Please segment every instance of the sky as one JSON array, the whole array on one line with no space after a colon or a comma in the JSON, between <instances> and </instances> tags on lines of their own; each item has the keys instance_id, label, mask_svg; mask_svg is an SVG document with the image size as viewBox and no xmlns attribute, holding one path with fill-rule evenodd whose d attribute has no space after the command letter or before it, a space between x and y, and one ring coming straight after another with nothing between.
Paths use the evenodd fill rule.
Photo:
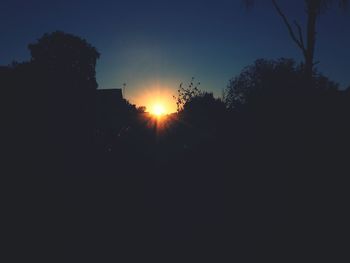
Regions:
<instances>
[{"instance_id":1,"label":"sky","mask_svg":"<svg viewBox=\"0 0 350 263\"><path fill-rule=\"evenodd\" d=\"M98 49L101 54L97 67L97 80L100 88L121 88L123 83L127 84L124 96L137 105L147 104L145 100L156 96L154 91L171 100L181 82L189 82L192 77L201 82L201 88L220 96L231 78L237 75L244 67L249 65L259 58L275 59L282 57L289 57L301 62L302 58L300 52L291 40L280 18L276 13L269 0L257 0L257 5L251 10L245 9L241 0L192 1L140 0L116 1L100 0L96 1L82 0L31 0L26 1L12 0L2 0L0 11L0 65L5 65L15 61L25 61L31 57L26 45L34 42L45 33L60 30L82 37ZM350 86L350 9L346 12L334 8L321 16L319 25L316 60L320 61L319 70L345 87ZM280 0L280 5L292 22L295 18L303 24L305 20L303 1Z\"/></svg>"}]
</instances>

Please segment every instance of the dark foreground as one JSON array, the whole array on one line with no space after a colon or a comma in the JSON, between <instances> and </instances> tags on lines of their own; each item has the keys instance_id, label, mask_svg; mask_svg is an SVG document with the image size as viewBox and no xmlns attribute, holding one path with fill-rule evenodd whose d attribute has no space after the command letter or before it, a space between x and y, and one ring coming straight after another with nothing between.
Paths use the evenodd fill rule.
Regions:
<instances>
[{"instance_id":1,"label":"dark foreground","mask_svg":"<svg viewBox=\"0 0 350 263\"><path fill-rule=\"evenodd\" d=\"M304 137L306 131L294 137L285 138L283 130L291 127L281 127L278 133L270 130L263 134L247 127L252 124L245 120L240 126L224 131L237 139L227 140L228 136L220 136L214 133L209 137L180 122L173 116L163 123L163 129L157 128L156 121L145 117L131 125L127 132L101 143L95 142L94 151L70 151L69 147L56 152L52 148L32 149L23 152L28 158L11 164L12 173L9 181L4 184L9 193L5 195L10 211L10 236L7 242L13 247L13 263L20 258L33 258L47 262L136 262L149 260L164 262L195 262L205 260L211 262L254 262L266 259L279 262L296 261L312 261L320 257L334 262L344 248L344 227L346 223L348 162L347 155L338 151L348 149L346 143L335 138L320 145L316 137ZM326 152L333 156L323 156Z\"/></svg>"},{"instance_id":2,"label":"dark foreground","mask_svg":"<svg viewBox=\"0 0 350 263\"><path fill-rule=\"evenodd\" d=\"M84 40L61 32L43 35L39 42L29 45L31 60L0 68L1 106L6 114L2 121L3 174L1 184L4 204L2 208L4 250L9 256L9 262L153 262L262 262L312 262L316 261L339 262L347 256L348 244L347 240L350 142L350 89L339 89L339 85L316 72L312 79L305 76L304 68L287 59L275 61L258 60L229 82L226 96L220 99L207 92L201 91L192 83L179 87L177 101L181 107L178 113L157 122L121 97L117 101L113 98L101 103L95 75L95 68L99 53Z\"/></svg>"}]
</instances>

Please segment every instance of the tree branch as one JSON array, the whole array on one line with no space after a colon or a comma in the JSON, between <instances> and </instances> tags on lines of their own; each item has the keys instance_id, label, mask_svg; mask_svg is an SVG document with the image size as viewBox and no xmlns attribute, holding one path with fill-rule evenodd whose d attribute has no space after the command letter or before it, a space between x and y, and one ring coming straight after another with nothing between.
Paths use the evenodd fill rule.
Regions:
<instances>
[{"instance_id":1,"label":"tree branch","mask_svg":"<svg viewBox=\"0 0 350 263\"><path fill-rule=\"evenodd\" d=\"M305 52L305 48L303 42L301 30L301 26L297 25L299 32L299 38L301 35L301 39L299 40L296 36L286 16L281 9L278 4L276 0L272 0L273 5L278 13L281 17L283 20L287 28L292 39L303 52ZM298 28L300 27L300 29Z\"/></svg>"},{"instance_id":2,"label":"tree branch","mask_svg":"<svg viewBox=\"0 0 350 263\"><path fill-rule=\"evenodd\" d=\"M306 51L303 37L302 29L299 23L295 20L294 23L296 26L298 30L299 37L299 41L301 45L301 47L304 52Z\"/></svg>"}]
</instances>

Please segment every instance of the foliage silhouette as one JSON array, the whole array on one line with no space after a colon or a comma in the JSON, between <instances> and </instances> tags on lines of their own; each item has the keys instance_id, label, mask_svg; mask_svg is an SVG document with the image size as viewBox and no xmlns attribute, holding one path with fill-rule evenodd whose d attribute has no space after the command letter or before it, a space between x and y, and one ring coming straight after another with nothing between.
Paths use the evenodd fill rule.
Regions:
<instances>
[{"instance_id":1,"label":"foliage silhouette","mask_svg":"<svg viewBox=\"0 0 350 263\"><path fill-rule=\"evenodd\" d=\"M177 91L178 92L177 96L172 97L176 100L177 110L178 112L182 110L183 109L185 104L190 101L193 97L200 96L202 93L199 88L200 84L200 82L196 83L194 82L195 78L193 76L190 82L187 86L184 86L184 83L181 83Z\"/></svg>"},{"instance_id":2,"label":"foliage silhouette","mask_svg":"<svg viewBox=\"0 0 350 263\"><path fill-rule=\"evenodd\" d=\"M310 93L318 93L328 91L338 91L339 85L331 81L320 73L314 72L314 77L310 86L303 76L303 70L301 65L296 65L295 61L291 59L267 60L263 59L259 59L252 65L247 67L236 77L230 80L229 84L225 90L224 99L227 106L232 109L240 106L240 105L254 101L259 101L263 103L270 103L274 101L277 101L285 103L287 99L289 100L293 100L298 97L301 98Z\"/></svg>"},{"instance_id":3,"label":"foliage silhouette","mask_svg":"<svg viewBox=\"0 0 350 263\"><path fill-rule=\"evenodd\" d=\"M44 87L47 94L51 96L49 105L59 108L60 113L64 113L67 118L73 113L86 114L93 106L93 100L97 86L95 69L97 60L100 55L95 48L82 39L72 35L58 31L50 34L46 34L35 43L28 46L31 53L31 66L41 74L40 79L41 83ZM76 116L76 121L80 119L79 116Z\"/></svg>"},{"instance_id":4,"label":"foliage silhouette","mask_svg":"<svg viewBox=\"0 0 350 263\"><path fill-rule=\"evenodd\" d=\"M21 160L33 164L33 160L41 160L40 170L50 170L50 166L58 166L55 172L59 173L68 167L78 167L91 152L93 131L95 124L95 94L97 86L95 75L96 62L99 57L97 50L81 38L58 31L46 34L36 42L28 46L31 53L31 60L27 62L14 63L6 68L6 77L1 79L8 92L8 109L11 114L11 118L15 124L14 133L19 132L13 136L21 149Z\"/></svg>"}]
</instances>

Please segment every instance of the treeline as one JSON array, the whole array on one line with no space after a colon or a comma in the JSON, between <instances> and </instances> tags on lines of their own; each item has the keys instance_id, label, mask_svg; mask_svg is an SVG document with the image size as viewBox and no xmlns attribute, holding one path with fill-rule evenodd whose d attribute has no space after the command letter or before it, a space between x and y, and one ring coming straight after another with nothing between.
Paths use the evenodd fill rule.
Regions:
<instances>
[{"instance_id":1,"label":"treeline","mask_svg":"<svg viewBox=\"0 0 350 263\"><path fill-rule=\"evenodd\" d=\"M124 156L148 156L156 147L148 141L156 141L167 152L173 153L168 159L176 159L187 152L196 151L205 156L210 156L212 163L231 158L232 150L241 156L240 151L246 152L279 158L285 154L290 161L303 155L310 163L315 162L322 164L337 162L346 158L349 134L349 105L350 89L341 90L337 84L318 72L313 73L312 83L304 74L304 64L298 64L292 59L269 60L259 59L254 64L243 69L239 75L231 79L222 98L215 98L212 93L200 90L200 84L193 79L188 83L181 84L175 97L179 111L163 122L163 131L156 131L156 122L145 124L148 120L138 114L140 110L126 101L109 112L103 111L103 115L111 122L110 126L99 127L96 118L101 119L96 105L96 63L100 55L97 50L81 38L61 32L55 32L50 34L46 34L35 43L28 46L31 53L31 61L9 65L0 69L0 79L4 94L2 103L8 113L9 135L19 147L24 156L48 152L57 156L56 160L70 156L75 162L82 156L90 155L91 159L101 154ZM249 161L259 160L258 155ZM9 152L14 148L10 145Z\"/></svg>"},{"instance_id":2,"label":"treeline","mask_svg":"<svg viewBox=\"0 0 350 263\"><path fill-rule=\"evenodd\" d=\"M280 153L285 153L292 159L304 154L306 150L310 152L305 158L312 162L328 163L332 160L339 160L344 158L348 145L350 102L350 89L340 89L339 85L318 72L314 72L311 84L305 76L304 66L291 59L268 60L259 58L253 65L247 67L237 76L231 79L221 99L214 98L213 94L200 90L198 84L193 80L186 86L181 84L178 91L177 101L179 109L178 117L189 123L199 131L198 135L202 132L208 132L214 140L223 140L222 145L239 144L246 140L244 148L265 145L261 151L268 153L275 152L276 157L280 157ZM196 137L189 140L194 141ZM255 150L251 149L254 155ZM274 147L279 148L274 151Z\"/></svg>"}]
</instances>

